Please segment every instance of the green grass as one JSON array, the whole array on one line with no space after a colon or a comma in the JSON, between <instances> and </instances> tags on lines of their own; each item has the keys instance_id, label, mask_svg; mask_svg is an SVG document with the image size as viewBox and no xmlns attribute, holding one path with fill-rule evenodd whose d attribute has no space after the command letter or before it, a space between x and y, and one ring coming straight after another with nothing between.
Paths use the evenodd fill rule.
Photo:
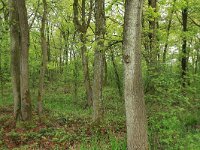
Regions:
<instances>
[{"instance_id":1,"label":"green grass","mask_svg":"<svg viewBox=\"0 0 200 150\"><path fill-rule=\"evenodd\" d=\"M100 124L96 125L92 124L92 108L85 108L86 101L83 89L79 89L78 98L75 102L71 93L65 94L57 91L53 92L46 92L44 99L44 108L45 112L40 123L38 116L34 113L33 121L29 123L24 123L22 122L17 124L17 129L12 129L7 133L6 129L1 128L0 133L0 146L9 149L6 145L4 139L1 137L6 137L16 144L20 140L22 143L14 149L36 149L42 145L45 149L45 142L50 142L49 146L53 149L60 149L68 147L69 149L86 150L126 150L126 135L124 102L118 95L117 90L108 87L104 89L103 98L104 108L104 119ZM174 101L173 96L183 98L174 94L172 94L170 101L163 103L164 97L157 94L157 97L153 97L153 101L147 97L148 114L150 149L157 150L157 149L178 150L180 149L199 150L200 136L200 120L199 118L200 114L198 100L192 101L188 98L189 105L171 106L170 103ZM12 119L11 115L5 114L0 114L0 122L1 126L9 126ZM4 96L4 100L0 99L0 108L5 107L10 107L13 101L11 96ZM36 101L36 95L32 93L33 107L35 111ZM12 108L8 108L12 113ZM155 100L159 98L159 102Z\"/></svg>"}]
</instances>

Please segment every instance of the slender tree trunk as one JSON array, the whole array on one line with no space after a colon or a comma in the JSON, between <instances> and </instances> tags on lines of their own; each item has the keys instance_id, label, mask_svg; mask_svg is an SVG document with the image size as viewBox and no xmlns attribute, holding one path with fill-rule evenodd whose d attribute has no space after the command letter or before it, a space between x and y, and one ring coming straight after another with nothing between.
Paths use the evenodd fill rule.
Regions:
<instances>
[{"instance_id":1,"label":"slender tree trunk","mask_svg":"<svg viewBox=\"0 0 200 150\"><path fill-rule=\"evenodd\" d=\"M10 26L11 52L11 68L12 84L13 88L14 106L14 117L16 121L20 119L21 113L21 101L20 84L20 38L19 27L19 23L18 25L19 19L16 5L16 1L10 0L9 1L10 7L9 5L10 13L10 22L11 22Z\"/></svg>"},{"instance_id":2,"label":"slender tree trunk","mask_svg":"<svg viewBox=\"0 0 200 150\"><path fill-rule=\"evenodd\" d=\"M199 52L199 50L197 50L196 58L195 63L195 74L199 73L198 72L199 65L198 65L200 61Z\"/></svg>"},{"instance_id":3,"label":"slender tree trunk","mask_svg":"<svg viewBox=\"0 0 200 150\"><path fill-rule=\"evenodd\" d=\"M126 113L127 133L127 142L128 150L148 150L147 129L147 124L145 106L143 89L142 82L141 59L141 14L143 6L143 0L126 0L125 8L124 39L123 45L124 53L123 55L125 71L124 69L125 80L124 78L125 84L124 92L125 100Z\"/></svg>"},{"instance_id":4,"label":"slender tree trunk","mask_svg":"<svg viewBox=\"0 0 200 150\"><path fill-rule=\"evenodd\" d=\"M76 103L78 98L78 64L75 52L74 53L74 49L73 52L74 66L73 72L74 78L74 80L73 84L74 82L73 86L74 88L73 87L74 90L73 95L74 103Z\"/></svg>"},{"instance_id":5,"label":"slender tree trunk","mask_svg":"<svg viewBox=\"0 0 200 150\"><path fill-rule=\"evenodd\" d=\"M84 77L84 82L86 89L87 100L88 102L87 101L88 106L91 106L92 104L92 90L90 80L89 70L88 63L88 57L86 53L87 50L86 45L86 36L85 38L86 34L84 33L82 33L80 38L82 43L81 50L82 62Z\"/></svg>"},{"instance_id":6,"label":"slender tree trunk","mask_svg":"<svg viewBox=\"0 0 200 150\"><path fill-rule=\"evenodd\" d=\"M153 69L151 68L157 64L158 57L157 59L158 54L157 41L157 20L153 15L153 20L152 18L149 22L149 43L150 59L150 69L155 70ZM148 0L149 6L150 7L154 10L155 14L157 11L157 0Z\"/></svg>"},{"instance_id":7,"label":"slender tree trunk","mask_svg":"<svg viewBox=\"0 0 200 150\"><path fill-rule=\"evenodd\" d=\"M168 44L170 32L172 21L173 16L175 7L175 4L176 0L174 0L173 3L172 9L169 15L169 21L167 27L167 35L165 44L163 54L163 63L167 62L166 61L166 59Z\"/></svg>"},{"instance_id":8,"label":"slender tree trunk","mask_svg":"<svg viewBox=\"0 0 200 150\"><path fill-rule=\"evenodd\" d=\"M94 73L93 92L93 121L95 122L99 122L101 119L103 114L102 105L103 101L102 96L103 76L103 72L104 64L103 60L104 48L104 43L105 25L105 1L103 0L95 0L95 39L96 45L95 49L94 62Z\"/></svg>"},{"instance_id":9,"label":"slender tree trunk","mask_svg":"<svg viewBox=\"0 0 200 150\"><path fill-rule=\"evenodd\" d=\"M50 43L50 30L49 23L47 23L47 28L46 26L47 32L47 48L48 62L52 61L51 60L51 56Z\"/></svg>"},{"instance_id":10,"label":"slender tree trunk","mask_svg":"<svg viewBox=\"0 0 200 150\"><path fill-rule=\"evenodd\" d=\"M66 67L68 64L68 59L69 55L68 57L69 49L69 30L67 31L62 31L62 35L64 40L64 48L65 62Z\"/></svg>"},{"instance_id":11,"label":"slender tree trunk","mask_svg":"<svg viewBox=\"0 0 200 150\"><path fill-rule=\"evenodd\" d=\"M185 35L184 34L182 41L182 53L181 57L182 56L181 60L182 76L182 87L186 87L186 83L187 83L186 79L187 71L187 40ZM183 33L186 33L187 31L187 23L188 13L188 9L186 8L182 10L182 24L183 30L182 28Z\"/></svg>"},{"instance_id":12,"label":"slender tree trunk","mask_svg":"<svg viewBox=\"0 0 200 150\"><path fill-rule=\"evenodd\" d=\"M106 86L107 84L108 73L107 66L106 56L105 51L103 55L104 68L103 81L103 86Z\"/></svg>"},{"instance_id":13,"label":"slender tree trunk","mask_svg":"<svg viewBox=\"0 0 200 150\"><path fill-rule=\"evenodd\" d=\"M118 89L120 97L122 97L123 94L122 93L121 85L120 78L118 73L116 64L114 58L113 50L111 50L111 58L114 69L116 80L116 82Z\"/></svg>"},{"instance_id":14,"label":"slender tree trunk","mask_svg":"<svg viewBox=\"0 0 200 150\"><path fill-rule=\"evenodd\" d=\"M0 49L0 80L1 90L1 94L3 100L3 78L2 65L2 53Z\"/></svg>"},{"instance_id":15,"label":"slender tree trunk","mask_svg":"<svg viewBox=\"0 0 200 150\"><path fill-rule=\"evenodd\" d=\"M154 92L155 90L154 82L155 74L157 73L158 69L158 57L159 53L157 33L158 23L157 19L153 14L149 20L149 26L148 39L147 43L149 44L145 44L146 49L148 52L148 56L145 57L148 59L147 64L147 70L148 82L146 91L150 92ZM157 0L148 0L148 6L155 12L153 13L157 13Z\"/></svg>"},{"instance_id":16,"label":"slender tree trunk","mask_svg":"<svg viewBox=\"0 0 200 150\"><path fill-rule=\"evenodd\" d=\"M47 15L47 4L46 0L43 0L43 9L44 7L42 19L40 32L41 36L41 41L42 57L42 62L40 70L39 82L38 99L38 114L41 115L42 113L43 108L42 105L42 100L44 89L45 74L47 66L48 55L47 54L47 45L45 33L45 27Z\"/></svg>"},{"instance_id":17,"label":"slender tree trunk","mask_svg":"<svg viewBox=\"0 0 200 150\"><path fill-rule=\"evenodd\" d=\"M90 106L92 105L92 90L90 81L90 77L88 63L87 49L86 44L87 39L86 38L86 34L88 27L90 23L92 10L92 0L90 0L90 8L88 16L88 20L86 20L86 7L85 9L86 1L84 0L82 0L81 15L81 21L79 21L78 16L78 0L74 0L73 8L74 14L74 23L80 34L81 46L81 50L82 62L84 78L84 82L86 90L87 100L87 105Z\"/></svg>"},{"instance_id":18,"label":"slender tree trunk","mask_svg":"<svg viewBox=\"0 0 200 150\"><path fill-rule=\"evenodd\" d=\"M21 103L22 119L25 120L31 120L32 116L31 109L31 103L29 87L29 72L28 74L29 69L28 65L29 51L29 29L27 17L27 12L25 4L25 0L18 0L17 2L16 0L18 13L19 15L20 36L21 54L20 52L21 57L20 61L21 67L20 85L21 91Z\"/></svg>"}]
</instances>

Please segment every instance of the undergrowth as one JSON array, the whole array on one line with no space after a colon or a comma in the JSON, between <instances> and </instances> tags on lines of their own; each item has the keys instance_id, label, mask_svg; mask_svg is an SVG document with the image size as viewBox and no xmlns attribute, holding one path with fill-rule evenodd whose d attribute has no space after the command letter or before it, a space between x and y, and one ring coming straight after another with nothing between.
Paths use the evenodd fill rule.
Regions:
<instances>
[{"instance_id":1,"label":"undergrowth","mask_svg":"<svg viewBox=\"0 0 200 150\"><path fill-rule=\"evenodd\" d=\"M105 88L103 96L104 98L104 119L100 124L96 125L92 123L92 109L85 106L86 101L85 99L84 90L79 88L78 98L75 102L71 93L60 93L46 92L44 99L44 114L39 118L35 111L33 111L33 120L30 122L18 122L15 126L12 115L13 111L12 98L4 96L4 101L0 101L0 145L1 149L13 149L17 150L36 149L55 149L100 150L126 150L126 137L125 114L124 103L114 88ZM159 88L160 84L157 84L158 88L155 94L146 94L145 100L146 98L148 121L149 147L153 150L160 150L164 149L169 150L180 150L178 149L198 150L200 146L200 119L199 102L197 98L193 99L186 97L178 90L174 90L169 88L164 92ZM32 99L34 104L36 103L36 96L33 95ZM167 81L163 78L163 82L169 82L169 80ZM34 105L33 104L33 110L37 110ZM168 86L173 88L173 85Z\"/></svg>"}]
</instances>

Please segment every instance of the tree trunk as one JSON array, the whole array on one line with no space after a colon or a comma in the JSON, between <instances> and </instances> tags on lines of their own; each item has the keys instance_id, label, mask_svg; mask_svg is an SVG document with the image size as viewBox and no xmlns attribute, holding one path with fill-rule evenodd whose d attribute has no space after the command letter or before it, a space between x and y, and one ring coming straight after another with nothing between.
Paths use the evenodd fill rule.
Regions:
<instances>
[{"instance_id":1,"label":"tree trunk","mask_svg":"<svg viewBox=\"0 0 200 150\"><path fill-rule=\"evenodd\" d=\"M52 61L51 60L51 54L50 41L50 26L49 28L50 24L49 26L50 23L47 22L47 28L46 26L47 32L47 48L48 62Z\"/></svg>"},{"instance_id":2,"label":"tree trunk","mask_svg":"<svg viewBox=\"0 0 200 150\"><path fill-rule=\"evenodd\" d=\"M195 74L197 74L199 69L199 65L200 59L199 54L199 50L197 50L195 64Z\"/></svg>"},{"instance_id":3,"label":"tree trunk","mask_svg":"<svg viewBox=\"0 0 200 150\"><path fill-rule=\"evenodd\" d=\"M187 68L187 42L186 35L183 35L182 44L182 53L181 57L182 56L181 60L182 76L182 87L184 88L186 86L187 80L186 82ZM187 32L187 23L188 13L188 9L186 8L182 10L182 25L183 29L182 30L184 34Z\"/></svg>"},{"instance_id":4,"label":"tree trunk","mask_svg":"<svg viewBox=\"0 0 200 150\"><path fill-rule=\"evenodd\" d=\"M152 14L149 19L149 28L147 42L148 44L145 45L146 51L148 51L148 55L145 57L148 59L147 64L147 69L148 83L146 89L146 91L150 92L154 92L155 90L154 82L155 74L157 73L158 69L158 57L159 53L158 49L158 41L157 34L158 22L156 16ZM148 6L155 12L153 13L157 13L157 0L148 0Z\"/></svg>"},{"instance_id":5,"label":"tree trunk","mask_svg":"<svg viewBox=\"0 0 200 150\"><path fill-rule=\"evenodd\" d=\"M0 80L1 90L1 94L3 100L3 77L2 64L2 53L0 49ZM1 20L0 19L0 21L1 21ZM1 45L0 44L0 46L1 46Z\"/></svg>"},{"instance_id":6,"label":"tree trunk","mask_svg":"<svg viewBox=\"0 0 200 150\"><path fill-rule=\"evenodd\" d=\"M77 103L78 95L78 65L77 58L75 57L77 57L73 49L73 53L74 65L73 74L74 78L73 91L74 89L73 95L73 99L74 103Z\"/></svg>"},{"instance_id":7,"label":"tree trunk","mask_svg":"<svg viewBox=\"0 0 200 150\"><path fill-rule=\"evenodd\" d=\"M173 3L172 9L169 15L169 21L167 27L167 35L165 44L163 54L163 63L167 62L166 61L167 51L169 38L172 21L172 18L174 13L175 5L176 0L174 0Z\"/></svg>"},{"instance_id":8,"label":"tree trunk","mask_svg":"<svg viewBox=\"0 0 200 150\"><path fill-rule=\"evenodd\" d=\"M20 38L19 27L19 23L18 25L19 19L16 4L16 2L12 0L9 1L10 16L10 20L11 24L10 24L11 50L11 68L12 84L13 88L14 106L14 117L16 121L20 119L21 113L21 101L20 84Z\"/></svg>"},{"instance_id":9,"label":"tree trunk","mask_svg":"<svg viewBox=\"0 0 200 150\"><path fill-rule=\"evenodd\" d=\"M118 73L116 64L114 58L113 50L111 50L111 58L114 69L115 74L116 82L118 89L120 97L122 97L123 94L121 89L121 85L120 78Z\"/></svg>"},{"instance_id":10,"label":"tree trunk","mask_svg":"<svg viewBox=\"0 0 200 150\"><path fill-rule=\"evenodd\" d=\"M104 51L103 57L104 67L103 80L103 86L106 86L108 81L108 71L107 68L108 70L107 65L106 55Z\"/></svg>"},{"instance_id":11,"label":"tree trunk","mask_svg":"<svg viewBox=\"0 0 200 150\"><path fill-rule=\"evenodd\" d=\"M157 41L157 20L153 15L153 19L150 19L149 24L149 50L150 54L149 52L150 56L150 69L155 70L151 68L157 64L158 57L157 59L158 54ZM154 10L155 14L157 11L157 0L148 0L149 6L150 7Z\"/></svg>"},{"instance_id":12,"label":"tree trunk","mask_svg":"<svg viewBox=\"0 0 200 150\"><path fill-rule=\"evenodd\" d=\"M87 102L88 106L91 106L92 104L92 90L90 80L89 70L88 63L88 57L86 53L87 50L86 45L86 36L85 38L86 34L85 33L81 33L81 37L80 38L82 43L81 50L82 62L84 77L84 83L86 88Z\"/></svg>"},{"instance_id":13,"label":"tree trunk","mask_svg":"<svg viewBox=\"0 0 200 150\"><path fill-rule=\"evenodd\" d=\"M104 43L105 25L105 7L104 9L105 1L103 0L95 0L95 41L96 43L94 61L94 73L93 92L93 121L95 122L99 122L101 119L103 114L102 105L102 92L103 76L103 72L104 64L103 60L104 48Z\"/></svg>"},{"instance_id":14,"label":"tree trunk","mask_svg":"<svg viewBox=\"0 0 200 150\"><path fill-rule=\"evenodd\" d=\"M87 100L87 105L90 106L92 105L92 90L91 86L89 73L88 60L86 44L86 34L88 27L90 23L92 10L92 1L90 0L90 8L88 16L88 20L86 20L86 8L85 10L86 1L84 0L82 0L81 15L81 21L78 20L78 0L74 0L73 8L74 14L74 23L80 34L81 46L81 50L82 62L84 78L84 82L86 90Z\"/></svg>"},{"instance_id":15,"label":"tree trunk","mask_svg":"<svg viewBox=\"0 0 200 150\"><path fill-rule=\"evenodd\" d=\"M124 71L125 79L125 86L124 90L125 102L126 112L127 132L127 140L128 150L148 150L147 129L147 124L145 106L143 88L142 84L141 61L141 14L143 6L143 0L127 0L125 6L125 12L124 35L124 39L123 46L124 52L123 56L125 69Z\"/></svg>"},{"instance_id":16,"label":"tree trunk","mask_svg":"<svg viewBox=\"0 0 200 150\"><path fill-rule=\"evenodd\" d=\"M45 34L45 27L47 15L47 4L46 0L43 0L43 9L44 7L43 14L41 24L40 35L41 33L41 41L42 57L42 62L40 70L39 82L38 99L38 114L41 115L42 113L43 108L42 105L42 100L44 89L45 74L46 70L48 57L47 54L47 44Z\"/></svg>"},{"instance_id":17,"label":"tree trunk","mask_svg":"<svg viewBox=\"0 0 200 150\"><path fill-rule=\"evenodd\" d=\"M20 34L21 56L20 62L21 74L20 78L21 98L21 103L22 119L25 120L31 120L32 116L31 111L31 103L29 87L29 72L28 74L29 69L28 65L29 51L29 29L27 17L27 12L25 4L25 0L19 0L17 1L16 1L18 13L19 15L19 23L20 29L19 27Z\"/></svg>"}]
</instances>

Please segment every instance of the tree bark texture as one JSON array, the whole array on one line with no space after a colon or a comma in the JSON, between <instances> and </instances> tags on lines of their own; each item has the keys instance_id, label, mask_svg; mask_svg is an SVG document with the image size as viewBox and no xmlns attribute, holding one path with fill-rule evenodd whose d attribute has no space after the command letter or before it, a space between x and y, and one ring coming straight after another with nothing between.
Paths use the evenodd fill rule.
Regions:
<instances>
[{"instance_id":1,"label":"tree bark texture","mask_svg":"<svg viewBox=\"0 0 200 150\"><path fill-rule=\"evenodd\" d=\"M14 116L15 120L19 120L21 116L21 103L20 84L20 41L19 22L19 18L16 5L16 1L10 0L9 1L10 19L11 24L10 24L11 50L11 71L13 91L14 103Z\"/></svg>"},{"instance_id":2,"label":"tree bark texture","mask_svg":"<svg viewBox=\"0 0 200 150\"><path fill-rule=\"evenodd\" d=\"M31 120L32 116L31 111L31 102L29 88L28 58L29 46L29 31L26 8L24 0L13 1L9 0L10 8L10 19L12 23L10 27L11 35L11 61L13 90L14 98L14 115L15 119L18 119L20 115L23 121Z\"/></svg>"},{"instance_id":3,"label":"tree bark texture","mask_svg":"<svg viewBox=\"0 0 200 150\"><path fill-rule=\"evenodd\" d=\"M143 2L142 0L126 0L125 9L125 15L123 47L124 51L123 56L125 70L124 71L125 78L124 79L125 83L124 92L126 112L127 134L127 142L128 150L148 150L147 129L147 124L145 106L143 88L142 84L141 61L141 14L142 10Z\"/></svg>"},{"instance_id":4,"label":"tree bark texture","mask_svg":"<svg viewBox=\"0 0 200 150\"><path fill-rule=\"evenodd\" d=\"M94 122L98 122L101 120L103 112L102 107L102 95L103 77L103 72L104 64L103 60L104 50L104 43L105 25L105 7L104 9L105 1L103 0L95 0L95 39L96 45L95 49L94 62L94 73L93 92L93 120Z\"/></svg>"},{"instance_id":5,"label":"tree bark texture","mask_svg":"<svg viewBox=\"0 0 200 150\"><path fill-rule=\"evenodd\" d=\"M20 79L21 93L21 106L22 116L23 120L29 120L32 118L31 107L31 103L29 87L29 69L28 65L29 51L29 28L28 23L27 12L25 4L25 0L19 0L17 1L16 1L18 10L19 18L20 34L21 54L20 52L21 56L20 62L21 64L21 75Z\"/></svg>"}]
</instances>

